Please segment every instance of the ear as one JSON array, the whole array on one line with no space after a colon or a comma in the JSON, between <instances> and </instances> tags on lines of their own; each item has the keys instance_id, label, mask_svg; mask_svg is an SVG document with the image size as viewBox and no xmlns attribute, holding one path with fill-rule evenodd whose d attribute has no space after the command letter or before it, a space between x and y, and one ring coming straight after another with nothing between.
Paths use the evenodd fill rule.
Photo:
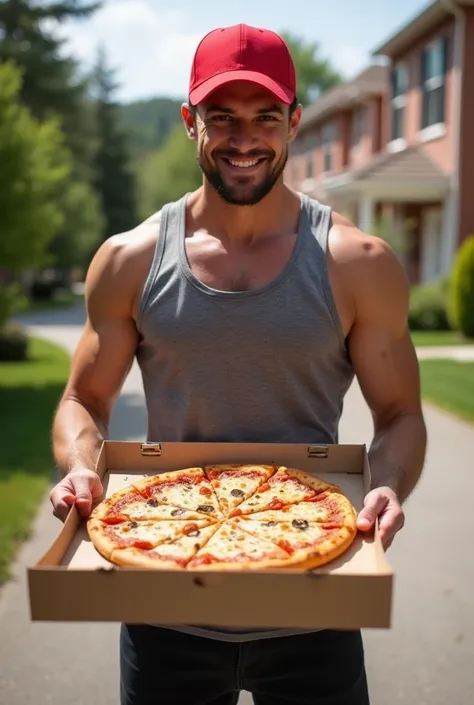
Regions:
<instances>
[{"instance_id":1,"label":"ear","mask_svg":"<svg viewBox=\"0 0 474 705\"><path fill-rule=\"evenodd\" d=\"M183 103L181 107L181 114L185 127L188 136L192 141L196 140L197 135L196 128L195 111L187 103Z\"/></svg>"},{"instance_id":2,"label":"ear","mask_svg":"<svg viewBox=\"0 0 474 705\"><path fill-rule=\"evenodd\" d=\"M298 130L302 115L302 106L300 103L293 112L290 118L289 124L288 143L293 142L297 135Z\"/></svg>"}]
</instances>

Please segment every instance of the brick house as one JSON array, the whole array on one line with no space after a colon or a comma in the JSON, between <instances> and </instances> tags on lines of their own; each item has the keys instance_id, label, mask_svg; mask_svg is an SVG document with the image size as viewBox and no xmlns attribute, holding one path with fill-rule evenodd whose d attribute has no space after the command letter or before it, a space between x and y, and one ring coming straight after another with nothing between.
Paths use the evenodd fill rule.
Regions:
<instances>
[{"instance_id":1,"label":"brick house","mask_svg":"<svg viewBox=\"0 0 474 705\"><path fill-rule=\"evenodd\" d=\"M375 62L351 81L325 93L304 111L298 136L292 147L285 173L287 183L331 205L354 221L361 229L388 237L404 263L411 283L433 281L449 272L454 252L465 237L474 233L474 198L470 193L474 180L474 0L438 0L371 52Z\"/></svg>"}]
</instances>

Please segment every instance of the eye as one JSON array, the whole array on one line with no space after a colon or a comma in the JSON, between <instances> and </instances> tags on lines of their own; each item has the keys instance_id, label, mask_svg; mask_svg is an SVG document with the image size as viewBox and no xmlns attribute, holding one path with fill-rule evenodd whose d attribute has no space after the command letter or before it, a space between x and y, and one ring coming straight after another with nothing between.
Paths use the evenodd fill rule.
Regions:
<instances>
[{"instance_id":1,"label":"eye","mask_svg":"<svg viewBox=\"0 0 474 705\"><path fill-rule=\"evenodd\" d=\"M260 115L258 119L259 121L270 122L277 122L277 118L275 116L271 115Z\"/></svg>"},{"instance_id":2,"label":"eye","mask_svg":"<svg viewBox=\"0 0 474 705\"><path fill-rule=\"evenodd\" d=\"M223 122L228 121L232 119L232 116L231 116L227 114L223 114L219 115L215 115L208 119L212 122Z\"/></svg>"}]
</instances>

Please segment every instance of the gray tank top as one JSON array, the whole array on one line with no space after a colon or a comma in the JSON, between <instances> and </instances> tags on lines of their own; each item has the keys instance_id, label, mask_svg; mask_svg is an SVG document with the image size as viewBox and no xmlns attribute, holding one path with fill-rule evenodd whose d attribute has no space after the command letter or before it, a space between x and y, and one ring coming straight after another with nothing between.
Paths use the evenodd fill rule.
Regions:
<instances>
[{"instance_id":1,"label":"gray tank top","mask_svg":"<svg viewBox=\"0 0 474 705\"><path fill-rule=\"evenodd\" d=\"M147 440L158 442L251 442L336 443L344 397L353 379L353 372L330 286L326 258L328 234L331 224L331 209L302 194L298 237L291 258L278 276L264 286L241 292L218 291L205 285L194 276L189 266L185 249L186 196L163 207L159 234L151 268L144 286L137 324L140 336L136 357L142 373L148 416ZM240 630L176 625L180 630L235 641L299 633L303 630Z\"/></svg>"}]
</instances>

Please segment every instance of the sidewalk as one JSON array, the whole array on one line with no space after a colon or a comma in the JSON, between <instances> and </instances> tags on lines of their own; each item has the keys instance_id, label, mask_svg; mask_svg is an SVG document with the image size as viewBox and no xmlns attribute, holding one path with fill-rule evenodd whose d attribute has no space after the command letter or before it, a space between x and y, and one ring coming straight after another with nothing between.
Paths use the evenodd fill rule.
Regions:
<instances>
[{"instance_id":1,"label":"sidewalk","mask_svg":"<svg viewBox=\"0 0 474 705\"><path fill-rule=\"evenodd\" d=\"M474 650L474 563L472 559L472 501L469 489L474 487L472 453L474 446L474 427L427 405L425 409L429 436L429 451L424 475L417 489L406 505L407 523L387 555L396 572L393 627L386 631L369 630L364 633L372 705L471 705L474 688L472 657ZM39 558L57 533L58 523L52 516L47 498L39 510L33 539L22 548L15 569L15 577L0 594L0 705L118 705L118 624L52 624L30 623L24 570ZM139 369L134 364L113 416L111 438L136 440L144 437L146 420ZM346 398L341 427L341 443L371 443L372 421L358 386L354 384ZM32 332L58 342L71 350L75 347L82 326L82 315L75 312L53 322L44 315L31 318ZM243 693L238 705L251 705L250 695Z\"/></svg>"},{"instance_id":2,"label":"sidewalk","mask_svg":"<svg viewBox=\"0 0 474 705\"><path fill-rule=\"evenodd\" d=\"M438 359L442 358L447 359L452 359L460 361L469 362L474 361L474 343L473 345L457 346L445 346L421 347L417 349L417 355L419 360L430 359Z\"/></svg>"}]
</instances>

